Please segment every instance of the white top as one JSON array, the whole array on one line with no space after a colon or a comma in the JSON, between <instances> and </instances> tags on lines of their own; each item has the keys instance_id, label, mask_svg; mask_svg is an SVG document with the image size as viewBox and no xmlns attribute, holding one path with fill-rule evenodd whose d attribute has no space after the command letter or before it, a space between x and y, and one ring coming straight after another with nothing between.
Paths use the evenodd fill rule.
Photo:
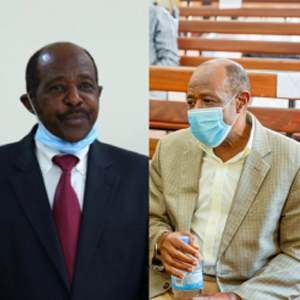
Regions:
<instances>
[{"instance_id":1,"label":"white top","mask_svg":"<svg viewBox=\"0 0 300 300\"><path fill-rule=\"evenodd\" d=\"M218 251L228 215L236 190L246 156L250 153L253 141L254 129L253 122L249 140L244 150L229 160L224 163L220 158L215 155L212 148L199 142L199 146L204 150L204 154L199 185L199 194L191 224L191 233L195 234L198 238L199 250L203 264L203 272L206 274L215 275L215 268ZM247 113L248 117L252 121L251 113Z\"/></svg>"},{"instance_id":2,"label":"white top","mask_svg":"<svg viewBox=\"0 0 300 300\"><path fill-rule=\"evenodd\" d=\"M52 162L52 158L57 155L64 155L64 154L44 144L39 141L35 140L36 148L36 153L38 161L42 174L48 197L51 209L53 206L55 193L57 185L61 176L62 172L61 168L56 165ZM72 169L71 176L71 184L78 198L81 210L82 210L83 206L85 186L86 177L87 169L87 161L89 146L88 146L74 155L79 158L78 164Z\"/></svg>"}]
</instances>

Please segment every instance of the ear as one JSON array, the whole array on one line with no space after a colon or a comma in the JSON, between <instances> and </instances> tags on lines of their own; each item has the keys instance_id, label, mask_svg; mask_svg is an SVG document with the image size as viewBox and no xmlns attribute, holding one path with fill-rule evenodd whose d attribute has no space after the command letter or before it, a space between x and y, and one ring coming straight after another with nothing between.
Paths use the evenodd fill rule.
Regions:
<instances>
[{"instance_id":1,"label":"ear","mask_svg":"<svg viewBox=\"0 0 300 300\"><path fill-rule=\"evenodd\" d=\"M245 90L239 93L237 97L238 98L237 105L237 113L240 113L243 109L247 107L250 101L251 97L250 92Z\"/></svg>"},{"instance_id":2,"label":"ear","mask_svg":"<svg viewBox=\"0 0 300 300\"><path fill-rule=\"evenodd\" d=\"M103 88L103 86L98 86L98 98L100 98Z\"/></svg>"},{"instance_id":3,"label":"ear","mask_svg":"<svg viewBox=\"0 0 300 300\"><path fill-rule=\"evenodd\" d=\"M22 94L24 95L21 95L20 99L23 104L28 111L33 114L35 114L34 109L33 109L31 104L28 98L28 95L26 94ZM32 100L32 97L31 98Z\"/></svg>"}]
</instances>

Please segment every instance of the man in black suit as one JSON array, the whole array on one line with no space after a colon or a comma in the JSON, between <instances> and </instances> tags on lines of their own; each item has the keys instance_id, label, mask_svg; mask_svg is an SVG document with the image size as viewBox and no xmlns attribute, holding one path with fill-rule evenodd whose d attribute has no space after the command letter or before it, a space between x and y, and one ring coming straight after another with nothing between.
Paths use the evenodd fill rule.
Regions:
<instances>
[{"instance_id":1,"label":"man in black suit","mask_svg":"<svg viewBox=\"0 0 300 300\"><path fill-rule=\"evenodd\" d=\"M38 123L25 138L16 143L0 147L0 300L81 300L108 299L143 300L148 299L147 242L148 238L148 159L144 156L112 146L97 141L97 130L95 124L98 113L98 103L102 88L98 86L97 69L94 60L87 51L71 43L56 43L44 47L33 55L28 63L26 72L27 94L21 96L21 100L29 112L36 114ZM65 166L72 160L72 165Z\"/></svg>"}]
</instances>

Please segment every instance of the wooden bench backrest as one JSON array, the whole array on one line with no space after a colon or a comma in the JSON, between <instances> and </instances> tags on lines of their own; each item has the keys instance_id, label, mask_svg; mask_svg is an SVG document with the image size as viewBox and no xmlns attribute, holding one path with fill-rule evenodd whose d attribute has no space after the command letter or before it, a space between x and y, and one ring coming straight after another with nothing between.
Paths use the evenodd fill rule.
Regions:
<instances>
[{"instance_id":1,"label":"wooden bench backrest","mask_svg":"<svg viewBox=\"0 0 300 300\"><path fill-rule=\"evenodd\" d=\"M178 46L180 50L215 51L232 51L248 53L267 54L300 55L300 42L262 41L237 40L233 39L210 39L196 38L178 37ZM209 21L179 20L179 32L194 32L198 33L203 32L209 33L211 32L236 34L240 33L249 34L266 34L271 35L275 34L284 35L294 35L300 32L300 23L249 22L229 21ZM237 60L244 68L253 69L283 70L288 71L299 71L300 61L296 60L287 61L283 59L279 60L270 59L266 60L252 58L248 60L244 58ZM180 63L183 66L197 66L206 60L211 59L198 56L182 56Z\"/></svg>"},{"instance_id":2,"label":"wooden bench backrest","mask_svg":"<svg viewBox=\"0 0 300 300\"><path fill-rule=\"evenodd\" d=\"M149 86L150 90L170 91L181 92L186 92L187 90L189 81L195 69L194 67L170 67L150 66L149 69L150 74L149 77ZM277 98L277 73L272 73L254 72L248 71L247 73L249 77L251 89L251 95L254 97L258 97Z\"/></svg>"},{"instance_id":3,"label":"wooden bench backrest","mask_svg":"<svg viewBox=\"0 0 300 300\"><path fill-rule=\"evenodd\" d=\"M184 37L178 37L178 48L181 50L211 51L217 51L238 52L245 53L268 54L291 55L299 55L300 42L286 42L264 41L235 40L209 39L192 38Z\"/></svg>"},{"instance_id":4,"label":"wooden bench backrest","mask_svg":"<svg viewBox=\"0 0 300 300\"><path fill-rule=\"evenodd\" d=\"M294 59L282 59L248 58L229 58L234 61L235 61L243 66L243 68L253 70L266 70L287 71L295 71L300 72L300 60ZM192 66L196 67L204 62L215 58L216 57L193 56L181 56L180 61L180 66Z\"/></svg>"},{"instance_id":5,"label":"wooden bench backrest","mask_svg":"<svg viewBox=\"0 0 300 300\"><path fill-rule=\"evenodd\" d=\"M178 40L178 49L183 50L212 51L223 51L249 53L264 54L291 55L299 55L300 42L268 41L262 40L258 41L248 40L241 40L231 36L225 38L226 42L222 39L195 38L179 37ZM192 20L179 20L179 33L185 33L189 32L194 33L204 33L235 34L250 34L273 35L298 35L300 31L300 23L274 22L255 22L233 21ZM192 7L182 8L182 11L187 10L192 11L194 10L198 11L213 10L221 13L228 10L220 10L216 7L207 7L203 7L193 8ZM256 12L260 11L268 15L269 9L256 8ZM296 9L286 8L290 11L298 12L298 17L300 14L300 5ZM283 12L284 10L280 8L277 9L273 7L272 11ZM239 8L235 12L238 15Z\"/></svg>"},{"instance_id":6,"label":"wooden bench backrest","mask_svg":"<svg viewBox=\"0 0 300 300\"><path fill-rule=\"evenodd\" d=\"M284 6L268 7L266 10L261 7L243 7L240 9L220 9L217 7L206 6L200 7L186 7L180 6L180 16L183 17L194 16L194 17L198 16L205 17L215 17L220 16L227 17L270 17L268 18L276 17L280 17L284 18L289 17L300 17L300 6L288 7Z\"/></svg>"},{"instance_id":7,"label":"wooden bench backrest","mask_svg":"<svg viewBox=\"0 0 300 300\"><path fill-rule=\"evenodd\" d=\"M237 34L251 34L274 35L298 35L300 32L300 23L269 22L261 22L227 21L198 20L179 20L179 32L206 33L214 33Z\"/></svg>"}]
</instances>

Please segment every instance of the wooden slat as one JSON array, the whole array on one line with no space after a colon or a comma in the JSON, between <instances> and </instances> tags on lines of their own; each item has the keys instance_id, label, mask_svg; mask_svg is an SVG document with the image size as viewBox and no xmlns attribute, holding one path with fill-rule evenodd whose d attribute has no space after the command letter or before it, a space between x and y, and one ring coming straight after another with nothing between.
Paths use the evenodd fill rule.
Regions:
<instances>
[{"instance_id":1,"label":"wooden slat","mask_svg":"<svg viewBox=\"0 0 300 300\"><path fill-rule=\"evenodd\" d=\"M260 107L253 107L251 106L247 109L252 113L253 113L262 124L264 126L272 130L280 132L291 133L300 133L300 110L293 108L282 108Z\"/></svg>"},{"instance_id":2,"label":"wooden slat","mask_svg":"<svg viewBox=\"0 0 300 300\"><path fill-rule=\"evenodd\" d=\"M239 17L300 17L300 6L289 7L281 6L271 7L267 7L267 9L263 9L262 7L243 7L240 9L219 9L218 7L205 6L201 7L180 7L180 16L185 17L189 16L214 17L220 16Z\"/></svg>"},{"instance_id":3,"label":"wooden slat","mask_svg":"<svg viewBox=\"0 0 300 300\"><path fill-rule=\"evenodd\" d=\"M164 101L150 100L149 106L150 116L149 115L150 127L152 129L165 129L174 130L183 129L188 127L187 112L189 108L186 102L170 101Z\"/></svg>"},{"instance_id":4,"label":"wooden slat","mask_svg":"<svg viewBox=\"0 0 300 300\"><path fill-rule=\"evenodd\" d=\"M184 102L172 101L166 101L150 100L150 115L149 120L151 129L163 129L176 130L189 127L187 116L188 105ZM248 110L255 115L262 125L268 128L279 132L292 133L300 133L300 109L284 108L256 107L249 106Z\"/></svg>"},{"instance_id":5,"label":"wooden slat","mask_svg":"<svg viewBox=\"0 0 300 300\"><path fill-rule=\"evenodd\" d=\"M294 23L272 22L261 22L227 21L221 21L199 20L179 20L179 32L209 33L239 34L252 34L275 35L299 35L300 31L300 23ZM298 51L299 54L299 48Z\"/></svg>"},{"instance_id":6,"label":"wooden slat","mask_svg":"<svg viewBox=\"0 0 300 300\"><path fill-rule=\"evenodd\" d=\"M182 92L186 92L188 87L188 83L195 69L196 68L190 67L168 67L150 66L149 69L150 72L149 77L149 89L152 90L169 91Z\"/></svg>"},{"instance_id":7,"label":"wooden slat","mask_svg":"<svg viewBox=\"0 0 300 300\"><path fill-rule=\"evenodd\" d=\"M178 46L180 50L186 50L209 51L219 51L240 52L245 53L268 54L295 55L299 55L300 43L298 42L284 42L262 41L252 41L236 40L204 39L194 38L178 37Z\"/></svg>"},{"instance_id":8,"label":"wooden slat","mask_svg":"<svg viewBox=\"0 0 300 300\"><path fill-rule=\"evenodd\" d=\"M149 159L152 159L153 156L157 145L159 140L158 138L150 138L149 141Z\"/></svg>"},{"instance_id":9,"label":"wooden slat","mask_svg":"<svg viewBox=\"0 0 300 300\"><path fill-rule=\"evenodd\" d=\"M231 58L231 60L235 61L242 65L245 69L264 70L288 71L296 71L300 72L300 60L292 59L278 59L246 58L242 58L236 59ZM192 56L182 56L180 60L180 66L198 66L204 62L216 58L214 57Z\"/></svg>"},{"instance_id":10,"label":"wooden slat","mask_svg":"<svg viewBox=\"0 0 300 300\"><path fill-rule=\"evenodd\" d=\"M189 81L195 69L196 68L190 67L164 67L152 66L148 69L150 70L149 79L149 86L150 90L170 91L181 92L186 92L187 90ZM249 77L251 89L251 95L254 97L264 97L277 98L276 92L277 82L277 73L249 72L251 71L247 72Z\"/></svg>"},{"instance_id":11,"label":"wooden slat","mask_svg":"<svg viewBox=\"0 0 300 300\"><path fill-rule=\"evenodd\" d=\"M159 139L157 138L150 138L149 141L149 159L152 159L153 156L157 145L159 141Z\"/></svg>"}]
</instances>

